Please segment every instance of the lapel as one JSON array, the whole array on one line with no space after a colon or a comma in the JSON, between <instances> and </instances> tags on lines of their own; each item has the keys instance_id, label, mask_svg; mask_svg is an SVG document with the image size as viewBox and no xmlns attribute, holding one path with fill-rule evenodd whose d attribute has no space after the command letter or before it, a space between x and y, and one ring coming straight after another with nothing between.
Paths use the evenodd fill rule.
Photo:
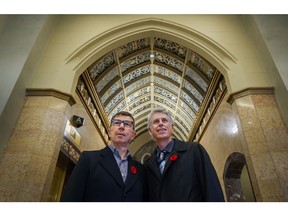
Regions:
<instances>
[{"instance_id":1,"label":"lapel","mask_svg":"<svg viewBox=\"0 0 288 216\"><path fill-rule=\"evenodd\" d=\"M136 182L138 178L140 170L139 171L140 167L138 167L136 163L131 157L130 155L128 158L128 171L126 180L125 185L125 191L128 191Z\"/></svg>"},{"instance_id":2,"label":"lapel","mask_svg":"<svg viewBox=\"0 0 288 216\"><path fill-rule=\"evenodd\" d=\"M105 148L101 150L100 155L102 156L102 160L100 160L100 163L105 170L112 176L121 188L124 188L124 184L123 181L119 168L115 159L112 152L108 146L105 147Z\"/></svg>"},{"instance_id":3,"label":"lapel","mask_svg":"<svg viewBox=\"0 0 288 216\"><path fill-rule=\"evenodd\" d=\"M159 180L161 180L161 176L157 162L157 150L155 149L150 158L147 162L147 166L150 168L153 173L158 179Z\"/></svg>"},{"instance_id":4,"label":"lapel","mask_svg":"<svg viewBox=\"0 0 288 216\"><path fill-rule=\"evenodd\" d=\"M185 142L175 139L174 140L174 146L171 153L168 158L167 162L166 162L164 170L162 176L164 176L167 171L174 162L179 159L184 152L187 151L187 146Z\"/></svg>"}]
</instances>

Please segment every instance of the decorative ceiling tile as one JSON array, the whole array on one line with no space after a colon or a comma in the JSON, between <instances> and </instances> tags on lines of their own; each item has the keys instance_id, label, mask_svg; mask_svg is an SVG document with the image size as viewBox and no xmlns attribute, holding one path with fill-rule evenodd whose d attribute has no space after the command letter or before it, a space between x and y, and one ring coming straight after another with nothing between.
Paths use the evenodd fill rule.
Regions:
<instances>
[{"instance_id":1,"label":"decorative ceiling tile","mask_svg":"<svg viewBox=\"0 0 288 216\"><path fill-rule=\"evenodd\" d=\"M196 113L199 111L199 107L198 106L194 101L189 95L182 91L181 95L182 99L184 99Z\"/></svg>"},{"instance_id":2,"label":"decorative ceiling tile","mask_svg":"<svg viewBox=\"0 0 288 216\"><path fill-rule=\"evenodd\" d=\"M175 69L176 69L182 73L183 72L184 64L184 63L173 57L165 53L163 53L156 51L155 54L155 61L158 62L159 62Z\"/></svg>"},{"instance_id":3,"label":"decorative ceiling tile","mask_svg":"<svg viewBox=\"0 0 288 216\"><path fill-rule=\"evenodd\" d=\"M180 76L176 73L163 67L156 65L155 69L155 73L163 76L175 82L180 84L181 83L182 77Z\"/></svg>"},{"instance_id":4,"label":"decorative ceiling tile","mask_svg":"<svg viewBox=\"0 0 288 216\"><path fill-rule=\"evenodd\" d=\"M138 121L137 122L137 126L140 126L144 124L144 126L145 124L147 128L147 119L143 119Z\"/></svg>"},{"instance_id":5,"label":"decorative ceiling tile","mask_svg":"<svg viewBox=\"0 0 288 216\"><path fill-rule=\"evenodd\" d=\"M140 64L147 62L151 61L150 60L150 56L151 52L150 51L146 51L146 52L138 54L139 55L133 56L129 59L120 64L121 71L122 73L134 67L139 65Z\"/></svg>"},{"instance_id":6,"label":"decorative ceiling tile","mask_svg":"<svg viewBox=\"0 0 288 216\"><path fill-rule=\"evenodd\" d=\"M108 116L109 123L110 122L112 117L118 112L122 110L126 107L126 103L125 100L122 100L113 110Z\"/></svg>"},{"instance_id":7,"label":"decorative ceiling tile","mask_svg":"<svg viewBox=\"0 0 288 216\"><path fill-rule=\"evenodd\" d=\"M187 125L182 121L184 120L182 120L177 116L175 116L175 122L176 120L179 124L180 125L185 129L186 133L184 134L188 135L189 133L191 128L189 127L188 129Z\"/></svg>"},{"instance_id":8,"label":"decorative ceiling tile","mask_svg":"<svg viewBox=\"0 0 288 216\"><path fill-rule=\"evenodd\" d=\"M114 79L118 74L118 72L116 68L114 68L109 72L108 73L108 74L103 77L104 78L100 80L96 86L96 89L98 93L100 93L104 87Z\"/></svg>"},{"instance_id":9,"label":"decorative ceiling tile","mask_svg":"<svg viewBox=\"0 0 288 216\"><path fill-rule=\"evenodd\" d=\"M136 128L136 129L138 132L139 133L140 132L141 134L141 131L147 130L147 124L143 124L145 125L138 125Z\"/></svg>"},{"instance_id":10,"label":"decorative ceiling tile","mask_svg":"<svg viewBox=\"0 0 288 216\"><path fill-rule=\"evenodd\" d=\"M184 111L181 110L183 109L178 108L176 114L177 112L178 117L179 116L186 121L188 126L190 126L191 129L194 123L194 121L196 117L195 115L194 119L188 116L188 113Z\"/></svg>"},{"instance_id":11,"label":"decorative ceiling tile","mask_svg":"<svg viewBox=\"0 0 288 216\"><path fill-rule=\"evenodd\" d=\"M134 115L136 115L142 112L147 110L148 109L149 111L152 106L151 107L151 102L150 104L144 105L143 106L139 108L134 111L133 112Z\"/></svg>"},{"instance_id":12,"label":"decorative ceiling tile","mask_svg":"<svg viewBox=\"0 0 288 216\"><path fill-rule=\"evenodd\" d=\"M201 104L203 100L203 97L197 90L193 85L185 80L184 79L184 83L183 86L197 99Z\"/></svg>"},{"instance_id":13,"label":"decorative ceiling tile","mask_svg":"<svg viewBox=\"0 0 288 216\"><path fill-rule=\"evenodd\" d=\"M161 95L166 98L169 99L175 103L177 103L177 96L166 90L164 90L164 89L157 86L154 87L154 92Z\"/></svg>"},{"instance_id":14,"label":"decorative ceiling tile","mask_svg":"<svg viewBox=\"0 0 288 216\"><path fill-rule=\"evenodd\" d=\"M181 130L181 126L180 128L176 123L174 126L174 130L173 135L177 138L181 140L187 140L188 137L184 134L182 128Z\"/></svg>"},{"instance_id":15,"label":"decorative ceiling tile","mask_svg":"<svg viewBox=\"0 0 288 216\"><path fill-rule=\"evenodd\" d=\"M136 108L141 107L141 105L145 104L146 103L151 101L151 96L149 95L150 96L146 96L139 99L130 105L129 108L130 111Z\"/></svg>"},{"instance_id":16,"label":"decorative ceiling tile","mask_svg":"<svg viewBox=\"0 0 288 216\"><path fill-rule=\"evenodd\" d=\"M105 112L108 113L109 113L112 108L122 99L123 99L124 96L122 91L116 95L109 103L105 108Z\"/></svg>"},{"instance_id":17,"label":"decorative ceiling tile","mask_svg":"<svg viewBox=\"0 0 288 216\"><path fill-rule=\"evenodd\" d=\"M101 59L93 66L89 68L88 67L88 72L91 79L93 83L94 83L97 78L108 68L114 64L116 62L114 57L113 52L111 52L105 56Z\"/></svg>"},{"instance_id":18,"label":"decorative ceiling tile","mask_svg":"<svg viewBox=\"0 0 288 216\"><path fill-rule=\"evenodd\" d=\"M131 54L143 49L150 47L150 38L145 38L143 39L142 39L130 42L124 45L117 48L119 59L121 59Z\"/></svg>"},{"instance_id":19,"label":"decorative ceiling tile","mask_svg":"<svg viewBox=\"0 0 288 216\"><path fill-rule=\"evenodd\" d=\"M179 93L179 87L176 86L170 82L155 76L154 79L154 83L161 86L165 88L169 88L169 90L170 90L177 94Z\"/></svg>"},{"instance_id":20,"label":"decorative ceiling tile","mask_svg":"<svg viewBox=\"0 0 288 216\"><path fill-rule=\"evenodd\" d=\"M150 110L148 109L146 110L139 115L138 114L135 118L136 123L139 121L143 120L147 122L147 117L150 112Z\"/></svg>"},{"instance_id":21,"label":"decorative ceiling tile","mask_svg":"<svg viewBox=\"0 0 288 216\"><path fill-rule=\"evenodd\" d=\"M194 111L187 105L186 104L184 101L180 100L179 102L179 106L184 110L185 110L188 115L193 119L193 121L195 120L197 116L196 117L195 111Z\"/></svg>"},{"instance_id":22,"label":"decorative ceiling tile","mask_svg":"<svg viewBox=\"0 0 288 216\"><path fill-rule=\"evenodd\" d=\"M212 68L203 58L200 58L200 56L193 52L192 53L189 62L198 69L211 81L213 77L215 71L215 67Z\"/></svg>"},{"instance_id":23,"label":"decorative ceiling tile","mask_svg":"<svg viewBox=\"0 0 288 216\"><path fill-rule=\"evenodd\" d=\"M199 87L205 92L206 92L208 88L208 84L195 72L189 67L187 67L186 71L186 75L188 75L192 80L196 82Z\"/></svg>"},{"instance_id":24,"label":"decorative ceiling tile","mask_svg":"<svg viewBox=\"0 0 288 216\"><path fill-rule=\"evenodd\" d=\"M125 91L127 95L128 95L137 89L142 88L142 87L147 85L149 84L150 86L151 78L152 77L145 77L141 79L136 81L130 85L126 86Z\"/></svg>"},{"instance_id":25,"label":"decorative ceiling tile","mask_svg":"<svg viewBox=\"0 0 288 216\"><path fill-rule=\"evenodd\" d=\"M127 102L129 103L135 100L135 99L139 99L139 97L143 97L142 96L151 92L151 87L149 86L147 87L145 87L139 90L134 92L128 96L127 97Z\"/></svg>"},{"instance_id":26,"label":"decorative ceiling tile","mask_svg":"<svg viewBox=\"0 0 288 216\"><path fill-rule=\"evenodd\" d=\"M163 98L162 97L154 96L154 101L158 102L163 105L165 105L173 110L177 109L176 108L176 104L173 104L169 102Z\"/></svg>"},{"instance_id":27,"label":"decorative ceiling tile","mask_svg":"<svg viewBox=\"0 0 288 216\"><path fill-rule=\"evenodd\" d=\"M104 106L104 104L117 90L121 88L121 84L119 79L117 82L116 82L112 85L111 86L104 94L101 98L101 102Z\"/></svg>"},{"instance_id":28,"label":"decorative ceiling tile","mask_svg":"<svg viewBox=\"0 0 288 216\"><path fill-rule=\"evenodd\" d=\"M183 59L185 59L187 50L188 49L172 41L160 38L155 38L154 41L154 46L157 48L165 50L170 52L182 58Z\"/></svg>"},{"instance_id":29,"label":"decorative ceiling tile","mask_svg":"<svg viewBox=\"0 0 288 216\"><path fill-rule=\"evenodd\" d=\"M128 74L123 77L123 83L126 84L131 81L135 80L136 78L140 78L139 77L150 73L150 65L146 65L146 66L141 67L135 70L134 70Z\"/></svg>"}]
</instances>

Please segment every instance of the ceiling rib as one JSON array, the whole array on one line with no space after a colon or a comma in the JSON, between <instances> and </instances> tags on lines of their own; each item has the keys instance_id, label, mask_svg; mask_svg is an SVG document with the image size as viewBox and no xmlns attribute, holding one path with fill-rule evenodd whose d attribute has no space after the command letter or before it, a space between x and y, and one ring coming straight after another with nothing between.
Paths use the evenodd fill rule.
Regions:
<instances>
[{"instance_id":1,"label":"ceiling rib","mask_svg":"<svg viewBox=\"0 0 288 216\"><path fill-rule=\"evenodd\" d=\"M194 139L202 120L221 79L221 73L212 65L202 57L188 48L169 40L163 38L151 37L132 41L117 48L108 53L101 58L96 60L80 77L87 86L87 90L92 97L104 127L108 131L109 125L109 121L114 114L122 109L130 112L134 115L136 122L137 137L144 133L148 133L147 126L147 115L152 108L160 106L166 109L173 115L175 122L175 137L185 140L190 140ZM154 58L149 55L154 53Z\"/></svg>"}]
</instances>

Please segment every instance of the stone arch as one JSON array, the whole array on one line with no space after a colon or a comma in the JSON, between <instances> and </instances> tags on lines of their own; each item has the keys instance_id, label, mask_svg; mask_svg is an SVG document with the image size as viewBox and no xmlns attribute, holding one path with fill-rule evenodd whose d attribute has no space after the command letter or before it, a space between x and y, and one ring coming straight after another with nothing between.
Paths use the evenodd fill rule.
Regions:
<instances>
[{"instance_id":1,"label":"stone arch","mask_svg":"<svg viewBox=\"0 0 288 216\"><path fill-rule=\"evenodd\" d=\"M204 57L212 64L220 70L225 77L228 70L230 70L231 63L236 65L237 61L235 56L211 38L198 31L177 23L157 18L147 18L138 20L121 25L95 36L80 46L69 55L66 59L66 64L70 64L72 69L76 71L75 81L74 79L75 87L78 76L90 65L97 59L98 59L112 50L125 43L145 37L161 36L186 46Z\"/></svg>"},{"instance_id":2,"label":"stone arch","mask_svg":"<svg viewBox=\"0 0 288 216\"><path fill-rule=\"evenodd\" d=\"M192 28L190 28L181 24L157 18L146 18L137 20L120 25L92 37L76 49L66 58L65 62L75 73L75 75L72 87L76 87L79 76L90 66L96 61L122 45L126 43L147 37L151 38L156 37L162 37L166 39L180 44L195 52L207 60L208 63L216 67L218 73L225 76L229 70L231 70L230 66L237 63L237 59L227 50L211 38L208 36ZM135 141L132 149L135 153L142 145L143 141ZM225 84L225 92L226 90L226 84L229 89L229 76ZM190 134L191 127L184 126ZM147 133L147 130L140 133L142 135ZM175 110L177 109L171 109L171 112ZM150 48L154 45L151 43ZM180 136L182 140L184 136ZM183 131L184 129L180 127Z\"/></svg>"},{"instance_id":3,"label":"stone arch","mask_svg":"<svg viewBox=\"0 0 288 216\"><path fill-rule=\"evenodd\" d=\"M236 202L255 201L255 198L251 184L249 174L247 170L246 161L244 154L237 152L233 152L227 159L225 165L223 177L224 181L226 196L228 202Z\"/></svg>"}]
</instances>

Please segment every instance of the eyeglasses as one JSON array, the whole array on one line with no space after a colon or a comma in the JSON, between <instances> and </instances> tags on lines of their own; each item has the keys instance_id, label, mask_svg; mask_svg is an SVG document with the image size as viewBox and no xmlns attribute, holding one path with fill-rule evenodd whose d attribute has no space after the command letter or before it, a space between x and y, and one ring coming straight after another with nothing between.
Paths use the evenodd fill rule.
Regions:
<instances>
[{"instance_id":1,"label":"eyeglasses","mask_svg":"<svg viewBox=\"0 0 288 216\"><path fill-rule=\"evenodd\" d=\"M120 127L120 126L123 122L124 126L124 127L129 128L133 128L133 122L128 120L124 120L115 119L111 120L112 127L113 126Z\"/></svg>"}]
</instances>

